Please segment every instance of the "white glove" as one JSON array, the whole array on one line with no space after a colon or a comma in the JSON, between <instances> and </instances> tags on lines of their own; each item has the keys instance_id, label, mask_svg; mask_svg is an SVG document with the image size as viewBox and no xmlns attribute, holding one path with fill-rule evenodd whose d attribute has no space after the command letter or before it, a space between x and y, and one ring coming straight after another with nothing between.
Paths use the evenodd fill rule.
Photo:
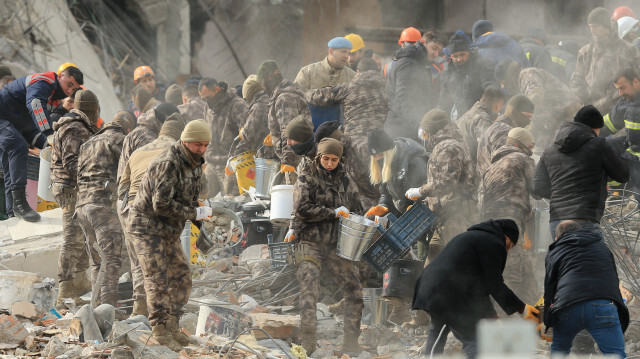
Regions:
<instances>
[{"instance_id":1,"label":"white glove","mask_svg":"<svg viewBox=\"0 0 640 359\"><path fill-rule=\"evenodd\" d=\"M419 128L418 134L418 138L423 139L427 139L425 135L425 133L423 129L421 128Z\"/></svg>"},{"instance_id":2,"label":"white glove","mask_svg":"<svg viewBox=\"0 0 640 359\"><path fill-rule=\"evenodd\" d=\"M336 218L338 218L340 216L347 218L349 217L349 211L345 206L341 206L335 209Z\"/></svg>"},{"instance_id":3,"label":"white glove","mask_svg":"<svg viewBox=\"0 0 640 359\"><path fill-rule=\"evenodd\" d=\"M290 228L286 234L284 240L284 242L290 242L294 240L295 239L295 235L293 229Z\"/></svg>"},{"instance_id":4,"label":"white glove","mask_svg":"<svg viewBox=\"0 0 640 359\"><path fill-rule=\"evenodd\" d=\"M418 199L422 196L420 192L420 188L409 188L405 194L406 197L411 200L415 200L414 201Z\"/></svg>"},{"instance_id":5,"label":"white glove","mask_svg":"<svg viewBox=\"0 0 640 359\"><path fill-rule=\"evenodd\" d=\"M205 220L205 221L210 219L213 213L212 208L207 206L201 206L196 208L196 220Z\"/></svg>"}]
</instances>

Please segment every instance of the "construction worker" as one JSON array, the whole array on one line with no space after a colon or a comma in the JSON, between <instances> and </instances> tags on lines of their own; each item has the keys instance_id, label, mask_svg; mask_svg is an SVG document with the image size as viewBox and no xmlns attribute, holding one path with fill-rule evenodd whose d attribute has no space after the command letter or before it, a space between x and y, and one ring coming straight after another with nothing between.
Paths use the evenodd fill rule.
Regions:
<instances>
[{"instance_id":1,"label":"construction worker","mask_svg":"<svg viewBox=\"0 0 640 359\"><path fill-rule=\"evenodd\" d=\"M472 37L473 41L470 47L477 50L479 55L492 61L494 65L505 59L515 60L523 66L529 66L529 62L524 52L518 43L506 34L495 31L492 23L487 20L479 20L474 23L472 30Z\"/></svg>"},{"instance_id":2,"label":"construction worker","mask_svg":"<svg viewBox=\"0 0 640 359\"><path fill-rule=\"evenodd\" d=\"M357 34L352 33L345 36L345 38L351 42L353 46L350 51L349 56L348 65L352 70L357 71L357 68L359 61L365 58L371 58L373 54L373 51L365 48L365 43L361 36Z\"/></svg>"},{"instance_id":3,"label":"construction worker","mask_svg":"<svg viewBox=\"0 0 640 359\"><path fill-rule=\"evenodd\" d=\"M206 149L212 138L209 126L204 120L195 120L186 125L178 141L173 144L150 163L133 202L130 207L129 222L131 238L143 272L149 312L149 320L152 326L152 335L161 344L175 351L181 350L189 341L188 337L180 332L178 323L189 297L191 289L191 275L188 261L180 243L179 237L184 228L186 220L209 220L213 210L209 207L198 207L198 197L204 185L202 166Z\"/></svg>"},{"instance_id":4,"label":"construction worker","mask_svg":"<svg viewBox=\"0 0 640 359\"><path fill-rule=\"evenodd\" d=\"M85 270L90 266L84 236L75 215L77 196L77 179L78 161L81 145L97 132L96 123L100 112L99 102L95 94L88 90L81 90L75 95L74 108L57 122L53 125L55 132L52 139L51 168L52 191L56 201L62 209L63 237L63 242L58 261L58 277L59 289L57 305L62 305L65 298L72 298L76 300L76 304L80 304L79 295L84 294L84 289L78 287L79 281L86 278Z\"/></svg>"},{"instance_id":5,"label":"construction worker","mask_svg":"<svg viewBox=\"0 0 640 359\"><path fill-rule=\"evenodd\" d=\"M404 28L399 38L398 44L401 48L409 46L413 46L417 42L421 40L421 35L420 31L413 27ZM390 63L386 64L383 70L384 77L388 75L391 70L396 64L397 60L392 60Z\"/></svg>"},{"instance_id":6,"label":"construction worker","mask_svg":"<svg viewBox=\"0 0 640 359\"><path fill-rule=\"evenodd\" d=\"M629 17L635 18L635 16L633 10L627 6L623 5L616 8L613 12L611 18L614 21L619 21L619 19L626 16Z\"/></svg>"},{"instance_id":7,"label":"construction worker","mask_svg":"<svg viewBox=\"0 0 640 359\"><path fill-rule=\"evenodd\" d=\"M519 42L520 45L530 63L531 67L541 68L552 74L557 78L563 82L569 81L564 71L564 67L554 62L549 51L545 46L548 41L545 31L539 27L532 27L527 30L524 37Z\"/></svg>"},{"instance_id":8,"label":"construction worker","mask_svg":"<svg viewBox=\"0 0 640 359\"><path fill-rule=\"evenodd\" d=\"M637 49L640 49L640 28L638 25L638 20L628 16L624 16L618 20L618 34L619 38L625 41Z\"/></svg>"},{"instance_id":9,"label":"construction worker","mask_svg":"<svg viewBox=\"0 0 640 359\"><path fill-rule=\"evenodd\" d=\"M161 102L165 102L165 93L168 87L163 83L157 80L153 71L149 66L144 65L136 68L133 75L133 80L136 85L141 85L145 87L152 96L156 99ZM133 103L129 103L129 110L134 113L137 117L142 113L141 108L135 107Z\"/></svg>"},{"instance_id":10,"label":"construction worker","mask_svg":"<svg viewBox=\"0 0 640 359\"><path fill-rule=\"evenodd\" d=\"M84 235L91 258L92 270L93 293L99 293L99 302L116 306L118 298L118 282L121 265L121 251L124 237L122 227L116 212L116 184L118 164L125 136L135 128L136 118L127 111L120 111L115 115L113 120L81 146L78 160L76 216ZM101 258L94 247L94 243L98 245L104 253L106 262L104 276L101 283L97 282L101 262Z\"/></svg>"},{"instance_id":11,"label":"construction worker","mask_svg":"<svg viewBox=\"0 0 640 359\"><path fill-rule=\"evenodd\" d=\"M28 148L44 148L47 144L46 137L53 134L53 126L48 107L71 95L83 84L83 73L76 67L68 67L58 75L53 72L39 73L21 77L16 80L5 85L0 92L0 162L2 166L5 189L5 199L7 214L11 216L17 216L29 222L35 222L40 220L40 215L31 208L26 199L27 171Z\"/></svg>"}]
</instances>

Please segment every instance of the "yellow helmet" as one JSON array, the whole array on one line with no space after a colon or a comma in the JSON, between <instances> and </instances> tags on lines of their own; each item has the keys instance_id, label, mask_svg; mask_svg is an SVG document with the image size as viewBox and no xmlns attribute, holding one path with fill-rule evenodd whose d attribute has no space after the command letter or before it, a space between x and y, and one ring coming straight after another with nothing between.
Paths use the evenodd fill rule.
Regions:
<instances>
[{"instance_id":1,"label":"yellow helmet","mask_svg":"<svg viewBox=\"0 0 640 359\"><path fill-rule=\"evenodd\" d=\"M345 38L349 40L352 44L353 46L350 52L354 52L359 50L365 48L365 45L363 40L361 36L360 36L356 34L352 33L345 36Z\"/></svg>"},{"instance_id":2,"label":"yellow helmet","mask_svg":"<svg viewBox=\"0 0 640 359\"><path fill-rule=\"evenodd\" d=\"M69 67L74 67L78 68L79 67L75 64L70 62L66 62L62 64L61 64L57 70L56 72L57 74L58 75Z\"/></svg>"}]
</instances>

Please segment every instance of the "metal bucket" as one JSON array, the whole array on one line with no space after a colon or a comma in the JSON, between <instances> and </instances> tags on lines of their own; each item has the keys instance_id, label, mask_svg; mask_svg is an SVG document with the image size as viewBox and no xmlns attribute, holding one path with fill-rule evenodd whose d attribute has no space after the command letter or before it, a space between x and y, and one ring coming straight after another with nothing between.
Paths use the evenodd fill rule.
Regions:
<instances>
[{"instance_id":1,"label":"metal bucket","mask_svg":"<svg viewBox=\"0 0 640 359\"><path fill-rule=\"evenodd\" d=\"M47 201L53 202L55 199L51 187L52 182L50 173L51 155L51 147L47 147L40 152L40 164L39 169L38 182L37 195L41 198Z\"/></svg>"},{"instance_id":2,"label":"metal bucket","mask_svg":"<svg viewBox=\"0 0 640 359\"><path fill-rule=\"evenodd\" d=\"M377 225L372 221L370 221L363 217L353 214L348 218L341 217L339 221L340 227L337 244L337 256L354 261L360 261L364 252L369 246L373 237L376 232Z\"/></svg>"},{"instance_id":3,"label":"metal bucket","mask_svg":"<svg viewBox=\"0 0 640 359\"><path fill-rule=\"evenodd\" d=\"M280 164L278 161L261 158L255 158L255 167L256 171L255 186L257 196L264 198L269 198L273 180L278 172L279 172Z\"/></svg>"},{"instance_id":4,"label":"metal bucket","mask_svg":"<svg viewBox=\"0 0 640 359\"><path fill-rule=\"evenodd\" d=\"M363 288L363 293L364 309L362 318L364 323L370 326L376 324L386 324L386 322L388 311L388 305L382 296L382 288Z\"/></svg>"},{"instance_id":5,"label":"metal bucket","mask_svg":"<svg viewBox=\"0 0 640 359\"><path fill-rule=\"evenodd\" d=\"M383 297L397 297L409 299L413 298L416 283L422 273L424 264L423 261L400 259L393 264L384 274L383 279Z\"/></svg>"}]
</instances>

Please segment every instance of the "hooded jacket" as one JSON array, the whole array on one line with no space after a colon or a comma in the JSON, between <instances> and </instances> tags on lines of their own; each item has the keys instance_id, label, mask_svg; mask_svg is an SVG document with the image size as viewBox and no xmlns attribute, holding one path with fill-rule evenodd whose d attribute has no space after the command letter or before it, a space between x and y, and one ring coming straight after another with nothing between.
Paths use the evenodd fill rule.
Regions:
<instances>
[{"instance_id":1,"label":"hooded jacket","mask_svg":"<svg viewBox=\"0 0 640 359\"><path fill-rule=\"evenodd\" d=\"M131 131L124 139L123 146L118 166L117 178L119 182L122 173L132 153L137 149L151 142L158 137L158 135L162 126L162 122L155 116L155 110L149 110L138 117L136 128Z\"/></svg>"},{"instance_id":2,"label":"hooded jacket","mask_svg":"<svg viewBox=\"0 0 640 359\"><path fill-rule=\"evenodd\" d=\"M491 164L494 151L506 144L508 133L512 128L516 127L511 118L506 115L502 115L485 130L478 143L476 158L476 171L480 178L480 180Z\"/></svg>"},{"instance_id":3,"label":"hooded jacket","mask_svg":"<svg viewBox=\"0 0 640 359\"><path fill-rule=\"evenodd\" d=\"M232 153L232 156L238 155L246 151L252 151L256 152L256 157L260 157L264 158L264 149L263 142L265 138L269 133L268 123L269 103L269 95L264 91L260 91L254 95L253 99L248 108L246 121L242 127L242 135L238 144Z\"/></svg>"},{"instance_id":4,"label":"hooded jacket","mask_svg":"<svg viewBox=\"0 0 640 359\"><path fill-rule=\"evenodd\" d=\"M629 325L629 312L622 298L619 286L619 280L613 255L607 247L599 233L591 230L574 230L566 233L551 244L545 259L544 304L545 302L544 322L547 327L554 326L558 311L580 302L589 300L604 299L614 301L618 308L618 314L623 332Z\"/></svg>"},{"instance_id":5,"label":"hooded jacket","mask_svg":"<svg viewBox=\"0 0 640 359\"><path fill-rule=\"evenodd\" d=\"M427 49L418 41L415 46L410 46L399 49L393 54L393 59L397 61L395 66L389 71L387 79L386 90L389 101L389 111L385 125L385 129L392 138L403 137L416 139L420 122L425 114L436 105L436 96L432 87L432 76L427 55Z\"/></svg>"},{"instance_id":6,"label":"hooded jacket","mask_svg":"<svg viewBox=\"0 0 640 359\"><path fill-rule=\"evenodd\" d=\"M76 109L72 109L70 112L53 125L54 132L51 156L51 166L50 166L52 182L62 184L67 187L76 187L78 170L78 160L81 145L87 141L98 130L95 126L84 113Z\"/></svg>"},{"instance_id":7,"label":"hooded jacket","mask_svg":"<svg viewBox=\"0 0 640 359\"><path fill-rule=\"evenodd\" d=\"M492 61L496 65L501 61L507 59L517 61L522 67L529 67L529 62L522 49L518 43L507 35L499 32L490 32L479 37L471 44L470 48L477 48L478 54Z\"/></svg>"},{"instance_id":8,"label":"hooded jacket","mask_svg":"<svg viewBox=\"0 0 640 359\"><path fill-rule=\"evenodd\" d=\"M458 126L462 135L463 140L474 164L476 163L476 160L479 142L486 129L496 120L497 115L493 113L489 105L483 103L478 100L471 109L458 118Z\"/></svg>"},{"instance_id":9,"label":"hooded jacket","mask_svg":"<svg viewBox=\"0 0 640 359\"><path fill-rule=\"evenodd\" d=\"M566 84L567 77L564 71L564 66L562 66L553 62L550 52L545 46L541 45L533 38L529 37L525 37L518 43L524 52L527 59L532 67L544 69Z\"/></svg>"},{"instance_id":10,"label":"hooded jacket","mask_svg":"<svg viewBox=\"0 0 640 359\"><path fill-rule=\"evenodd\" d=\"M550 220L576 219L600 222L604 209L607 192L606 185L608 176L617 182L624 183L629 179L629 170L627 165L614 151L603 137L597 137L593 130L584 124L573 122L568 122L561 125L556 135L554 144L550 146L544 151L536 168L533 184L533 193L541 197L550 199Z\"/></svg>"},{"instance_id":11,"label":"hooded jacket","mask_svg":"<svg viewBox=\"0 0 640 359\"><path fill-rule=\"evenodd\" d=\"M506 264L507 254L504 232L497 222L490 220L469 227L467 231L455 236L423 271L415 287L412 308L425 310L432 316L442 319L449 325L467 337L474 337L477 322L481 319L498 317L489 296L493 298L508 315L517 311L521 312L525 305L504 283L502 275Z\"/></svg>"},{"instance_id":12,"label":"hooded jacket","mask_svg":"<svg viewBox=\"0 0 640 359\"><path fill-rule=\"evenodd\" d=\"M221 94L222 97L211 108L212 112L212 116L206 116L205 120L208 121L213 137L211 143L208 147L204 156L207 163L224 166L228 160L231 148L235 138L239 135L239 131L246 121L248 108L248 104L240 97L236 94L236 90L232 88Z\"/></svg>"}]
</instances>

